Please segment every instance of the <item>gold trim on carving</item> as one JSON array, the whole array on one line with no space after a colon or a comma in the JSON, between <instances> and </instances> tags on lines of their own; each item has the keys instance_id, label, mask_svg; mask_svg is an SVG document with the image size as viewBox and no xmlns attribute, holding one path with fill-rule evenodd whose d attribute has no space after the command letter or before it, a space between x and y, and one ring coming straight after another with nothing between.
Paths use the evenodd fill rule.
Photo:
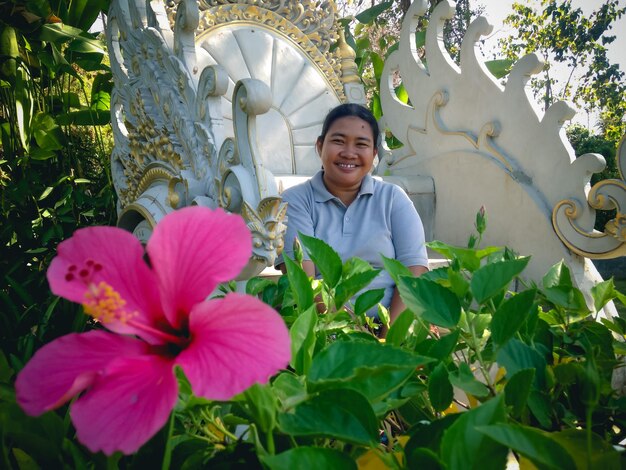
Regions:
<instances>
[{"instance_id":1,"label":"gold trim on carving","mask_svg":"<svg viewBox=\"0 0 626 470\"><path fill-rule=\"evenodd\" d=\"M252 0L241 0L235 4L225 0L200 0L200 21L196 34L196 43L200 43L204 37L222 26L228 27L240 24L252 25L257 27L262 26L287 39L303 52L320 71L341 101L345 101L343 84L354 80L344 81L342 77L341 53L338 47L331 52L330 47L337 42L339 36L335 29L336 17L336 8L333 2L328 2L327 12L309 0L295 2ZM167 9L172 27L175 16L175 4L169 4Z\"/></svg>"},{"instance_id":2,"label":"gold trim on carving","mask_svg":"<svg viewBox=\"0 0 626 470\"><path fill-rule=\"evenodd\" d=\"M157 223L151 213L143 206L139 204L135 203L131 203L124 208L120 214L117 220L117 226L124 216L130 212L137 212L150 224L151 228L155 227Z\"/></svg>"},{"instance_id":3,"label":"gold trim on carving","mask_svg":"<svg viewBox=\"0 0 626 470\"><path fill-rule=\"evenodd\" d=\"M613 258L626 255L626 207L621 207L626 204L626 182L624 178L624 168L626 168L626 134L621 140L618 148L616 162L621 179L615 179L603 180L595 184L588 193L586 203L595 210L616 210L616 216L605 224L603 232L594 231L590 232L582 229L576 224L576 220L579 216L578 206L574 201L566 199L559 201L555 206L552 213L552 221L553 227L559 238L570 250L579 255L594 259L602 259ZM581 240L585 240L593 246L608 239L613 239L614 248L605 252L590 252L575 244L575 240L569 240L558 223L559 210L563 212L571 228L580 236Z\"/></svg>"}]
</instances>

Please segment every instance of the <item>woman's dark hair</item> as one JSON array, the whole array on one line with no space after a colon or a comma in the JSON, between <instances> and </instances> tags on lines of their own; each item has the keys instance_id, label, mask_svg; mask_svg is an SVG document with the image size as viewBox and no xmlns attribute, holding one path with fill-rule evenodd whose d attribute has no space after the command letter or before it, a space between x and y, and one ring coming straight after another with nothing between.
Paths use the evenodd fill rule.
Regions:
<instances>
[{"instance_id":1,"label":"woman's dark hair","mask_svg":"<svg viewBox=\"0 0 626 470\"><path fill-rule=\"evenodd\" d=\"M368 123L372 131L374 146L377 147L379 142L380 134L378 123L376 119L369 109L359 104L353 103L344 103L332 109L327 115L324 121L321 134L318 138L318 141L323 142L329 129L336 120L345 117L356 117L361 119Z\"/></svg>"}]
</instances>

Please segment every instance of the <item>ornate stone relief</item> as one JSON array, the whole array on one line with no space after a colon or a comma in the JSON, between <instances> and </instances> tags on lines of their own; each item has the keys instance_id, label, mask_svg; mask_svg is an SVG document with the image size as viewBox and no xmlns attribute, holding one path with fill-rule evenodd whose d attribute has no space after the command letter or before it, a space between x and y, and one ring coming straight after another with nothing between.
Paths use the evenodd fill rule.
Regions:
<instances>
[{"instance_id":1,"label":"ornate stone relief","mask_svg":"<svg viewBox=\"0 0 626 470\"><path fill-rule=\"evenodd\" d=\"M155 224L167 213L190 204L218 207L242 215L253 235L253 255L241 278L253 276L272 264L282 248L286 207L279 196L276 179L270 168L278 170L282 177L308 173L320 167L313 149L325 113L346 97L353 101L363 100L365 92L355 76L354 53L342 41L335 51L329 50L339 37L336 31L336 11L333 3L250 0L231 1L191 0L145 2L141 0L113 0L108 18L107 35L115 86L112 96L112 116L115 145L112 155L112 175L119 198L119 224L145 241Z\"/></svg>"},{"instance_id":2,"label":"ornate stone relief","mask_svg":"<svg viewBox=\"0 0 626 470\"><path fill-rule=\"evenodd\" d=\"M493 27L482 16L471 23L463 41L459 65L454 63L445 49L442 39L445 21L453 17L454 4L449 1L440 2L432 13L426 35L425 62L418 57L414 40L419 17L427 12L428 2L416 0L407 13L402 26L400 46L385 62L381 90L383 123L404 145L402 149L386 152L378 169L380 174L425 176L433 178L436 189L434 238L463 244L467 235L460 227L471 228L473 215L482 204L486 205L490 220L487 243L509 244L522 253L533 254L537 275L552 263L564 257L583 278L595 269L576 255L594 258L616 257L626 254L625 233L626 184L623 179L599 182L590 192L588 184L592 174L605 168L601 155L589 154L576 158L564 134L563 124L574 116L575 110L565 102L554 103L541 118L526 93L525 86L532 75L542 70L543 64L535 54L523 57L513 67L504 84L499 83L477 58L475 47L480 38L490 33ZM607 226L604 232L594 232L595 210L616 209L619 214ZM392 80L393 73L399 74L408 93L410 105L403 104L395 95ZM626 157L623 142L620 151L620 167L624 178Z\"/></svg>"},{"instance_id":3,"label":"ornate stone relief","mask_svg":"<svg viewBox=\"0 0 626 470\"><path fill-rule=\"evenodd\" d=\"M600 181L591 188L587 195L587 201L583 202L572 198L562 200L553 208L553 223L559 237L571 250L580 255L595 259L612 258L626 255L626 136L624 136L619 145L617 153L617 164L621 179L612 179ZM616 210L615 217L607 222L603 232L593 230L593 226L579 224L580 215L583 211L582 206L585 202L592 208L598 210ZM579 159L592 159L594 154L587 154L579 157ZM599 167L599 171L604 169Z\"/></svg>"}]
</instances>

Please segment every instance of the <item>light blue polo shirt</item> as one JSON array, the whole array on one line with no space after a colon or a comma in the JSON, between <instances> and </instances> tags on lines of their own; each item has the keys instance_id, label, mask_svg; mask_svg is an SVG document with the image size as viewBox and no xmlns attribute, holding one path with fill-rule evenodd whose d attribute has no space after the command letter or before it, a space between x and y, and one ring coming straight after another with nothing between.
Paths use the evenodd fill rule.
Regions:
<instances>
[{"instance_id":1,"label":"light blue polo shirt","mask_svg":"<svg viewBox=\"0 0 626 470\"><path fill-rule=\"evenodd\" d=\"M376 268L383 268L381 255L398 260L406 266L428 266L428 259L422 222L413 204L404 191L396 185L375 179L369 175L365 176L356 199L347 207L325 188L322 170L309 180L286 190L282 195L284 201L288 203L287 212L287 229L284 242L284 254L293 259L293 241L299 232L325 241L339 254L343 262L352 257L358 257L367 261ZM393 293L394 282L386 271L382 271L372 282L367 289L385 288L385 298L380 302L389 307ZM282 256L276 260L276 266L282 263ZM304 259L310 259L304 249Z\"/></svg>"}]
</instances>

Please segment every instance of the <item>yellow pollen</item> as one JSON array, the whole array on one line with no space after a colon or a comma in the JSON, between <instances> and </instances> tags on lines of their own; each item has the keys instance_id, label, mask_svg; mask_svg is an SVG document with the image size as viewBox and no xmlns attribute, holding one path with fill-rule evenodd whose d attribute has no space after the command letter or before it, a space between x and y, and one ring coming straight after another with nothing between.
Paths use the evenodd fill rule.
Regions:
<instances>
[{"instance_id":1,"label":"yellow pollen","mask_svg":"<svg viewBox=\"0 0 626 470\"><path fill-rule=\"evenodd\" d=\"M97 320L104 324L120 320L123 324L136 315L136 313L129 313L124 308L126 302L114 288L102 280L98 285L90 284L83 303L85 313L93 317Z\"/></svg>"}]
</instances>

